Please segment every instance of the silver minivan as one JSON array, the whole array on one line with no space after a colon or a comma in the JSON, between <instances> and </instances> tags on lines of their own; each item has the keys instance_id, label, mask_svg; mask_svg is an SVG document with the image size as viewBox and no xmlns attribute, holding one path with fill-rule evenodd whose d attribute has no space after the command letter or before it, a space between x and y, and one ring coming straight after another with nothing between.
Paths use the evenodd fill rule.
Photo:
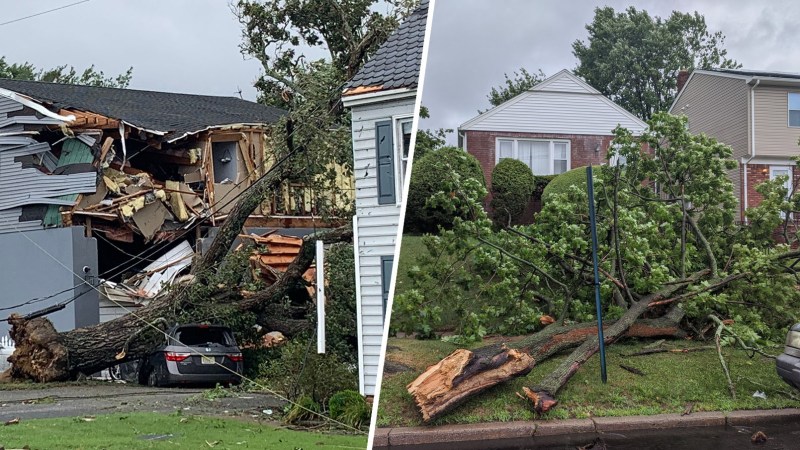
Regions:
<instances>
[{"instance_id":1,"label":"silver minivan","mask_svg":"<svg viewBox=\"0 0 800 450\"><path fill-rule=\"evenodd\" d=\"M138 378L140 383L152 386L162 386L180 384L239 384L243 368L243 357L231 330L227 327L217 325L197 324L175 325L167 331L168 337L163 345L154 351L140 363Z\"/></svg>"},{"instance_id":2,"label":"silver minivan","mask_svg":"<svg viewBox=\"0 0 800 450\"><path fill-rule=\"evenodd\" d=\"M786 341L786 345L783 353L777 357L776 366L778 375L785 381L796 388L800 389L800 323L793 325L788 333Z\"/></svg>"}]
</instances>

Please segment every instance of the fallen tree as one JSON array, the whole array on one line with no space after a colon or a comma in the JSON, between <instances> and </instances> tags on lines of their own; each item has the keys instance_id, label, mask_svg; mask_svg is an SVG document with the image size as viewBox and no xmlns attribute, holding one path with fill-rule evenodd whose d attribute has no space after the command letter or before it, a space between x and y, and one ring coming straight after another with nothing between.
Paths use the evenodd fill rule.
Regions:
<instances>
[{"instance_id":1,"label":"fallen tree","mask_svg":"<svg viewBox=\"0 0 800 450\"><path fill-rule=\"evenodd\" d=\"M528 374L536 364L561 352L578 346L597 334L597 326L593 323L565 325L552 324L539 332L518 341L484 347L472 350L458 349L436 364L430 367L406 387L419 408L425 423L452 410L473 396L493 386ZM639 319L624 332L625 337L649 338L658 337L680 338L686 335L678 324L683 311L676 307L672 312L659 319ZM610 331L617 321L605 321L604 330Z\"/></svg>"},{"instance_id":2,"label":"fallen tree","mask_svg":"<svg viewBox=\"0 0 800 450\"><path fill-rule=\"evenodd\" d=\"M691 136L683 118L657 113L642 136L635 137L625 129L617 129L611 154L623 156L626 166L600 166L595 173L600 278L604 315L616 318L603 323L606 345L625 337L692 336L703 339L710 314L735 322L740 334L748 336L748 347L783 341L785 327L798 319L800 273L795 269L797 252L789 250L798 237L785 231L798 229L786 223L799 199L778 179L758 188L765 201L759 206L748 210L749 226L742 226L734 220L739 210L726 172L734 168L730 148L705 136ZM555 369L517 395L530 401L535 412L541 414L556 406L558 392L599 349L596 323L587 322L594 315L592 263L585 186L569 183L549 197L533 225L494 227L481 205L486 191L475 180L445 177L441 193L429 200L432 206L454 209L470 220L457 221L452 229L424 239L428 250L410 274L410 287L396 296L392 324L399 330L430 338L444 310L457 311L461 320L456 326L459 340L477 342L486 331L510 335L526 333L528 337L499 349L479 348L465 355L461 349L433 366L407 386L427 423L490 386L527 374L535 364L566 350L571 350ZM493 356L486 370L465 370L471 365L452 362L478 360L487 352ZM781 223L787 246L776 243L771 237ZM538 330L540 323L557 322ZM505 363L494 367L498 357ZM503 367L511 362L521 366Z\"/></svg>"},{"instance_id":3,"label":"fallen tree","mask_svg":"<svg viewBox=\"0 0 800 450\"><path fill-rule=\"evenodd\" d=\"M12 365L0 378L28 379L45 382L74 379L81 374L91 374L119 363L139 359L150 352L163 341L163 331L168 325L202 313L208 306L223 305L232 311L249 312L266 318L264 326L274 325L284 320L291 323L294 319L289 316L278 317L274 312L284 310L282 306L289 290L306 286L302 276L314 259L315 240L334 242L351 240L353 231L348 227L327 230L305 237L299 254L275 283L256 293L244 295L235 286L215 285L213 277L248 217L260 203L264 197L291 174L277 163L272 169L250 187L237 202L220 228L210 247L191 268L196 280L187 286L174 289L167 295L156 299L146 306L116 319L100 324L59 333L48 319L41 317L29 320L14 314L8 319L12 327L10 334L16 345L16 350L9 359Z\"/></svg>"}]
</instances>

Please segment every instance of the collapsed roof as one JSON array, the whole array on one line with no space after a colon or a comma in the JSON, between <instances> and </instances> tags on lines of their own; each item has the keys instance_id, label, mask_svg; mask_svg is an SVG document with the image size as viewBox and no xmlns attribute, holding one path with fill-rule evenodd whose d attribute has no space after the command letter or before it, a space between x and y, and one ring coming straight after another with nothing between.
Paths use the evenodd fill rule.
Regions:
<instances>
[{"instance_id":1,"label":"collapsed roof","mask_svg":"<svg viewBox=\"0 0 800 450\"><path fill-rule=\"evenodd\" d=\"M65 84L9 79L0 79L0 87L29 97L41 103L57 109L87 111L124 122L126 125L161 136L164 141L171 142L211 128L237 124L270 124L275 122L286 112L280 109L232 97L199 95Z\"/></svg>"},{"instance_id":2,"label":"collapsed roof","mask_svg":"<svg viewBox=\"0 0 800 450\"><path fill-rule=\"evenodd\" d=\"M181 94L0 79L0 232L28 231L55 226L86 225L88 234L95 230L114 240L131 243L139 234L148 242L169 241L183 235L195 222L224 216L234 204L237 196L268 169L268 125L281 118L282 110L234 98Z\"/></svg>"}]
</instances>

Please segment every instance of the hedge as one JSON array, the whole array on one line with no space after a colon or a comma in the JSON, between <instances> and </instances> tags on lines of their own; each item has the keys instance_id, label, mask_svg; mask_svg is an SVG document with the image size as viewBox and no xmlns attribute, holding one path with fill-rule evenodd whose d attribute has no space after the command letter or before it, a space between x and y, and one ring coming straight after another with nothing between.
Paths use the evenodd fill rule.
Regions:
<instances>
[{"instance_id":1,"label":"hedge","mask_svg":"<svg viewBox=\"0 0 800 450\"><path fill-rule=\"evenodd\" d=\"M464 178L474 178L480 180L485 186L485 181L480 164L475 157L456 147L445 147L433 151L413 162L407 204L404 232L438 232L438 225L447 228L452 225L453 215L439 208L426 207L426 202L430 197L444 189L442 173L454 171Z\"/></svg>"},{"instance_id":2,"label":"hedge","mask_svg":"<svg viewBox=\"0 0 800 450\"><path fill-rule=\"evenodd\" d=\"M504 158L496 165L492 172L492 199L491 204L493 220L498 224L508 224L509 218L514 224L521 217L531 198L535 185L534 175L529 167L523 162L509 158Z\"/></svg>"},{"instance_id":3,"label":"hedge","mask_svg":"<svg viewBox=\"0 0 800 450\"><path fill-rule=\"evenodd\" d=\"M548 199L556 194L565 193L569 187L575 185L580 187L581 189L586 190L586 167L580 167L561 174L552 179L545 187L542 193L541 200L543 205L547 203ZM600 170L600 166L593 166L593 170L596 172Z\"/></svg>"}]
</instances>

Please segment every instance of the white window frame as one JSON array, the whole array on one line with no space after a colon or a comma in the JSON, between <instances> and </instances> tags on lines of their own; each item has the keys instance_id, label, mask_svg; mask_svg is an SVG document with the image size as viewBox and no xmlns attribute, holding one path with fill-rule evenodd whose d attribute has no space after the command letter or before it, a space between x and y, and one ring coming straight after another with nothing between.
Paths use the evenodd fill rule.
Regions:
<instances>
[{"instance_id":1,"label":"white window frame","mask_svg":"<svg viewBox=\"0 0 800 450\"><path fill-rule=\"evenodd\" d=\"M412 141L413 139L413 120L414 116L411 114L399 115L392 116L392 126L394 149L395 175L396 205L400 206L403 201L404 178L406 175L403 170L402 131L402 123L409 122L412 127ZM408 166L410 169L410 161L408 161Z\"/></svg>"},{"instance_id":2,"label":"white window frame","mask_svg":"<svg viewBox=\"0 0 800 450\"><path fill-rule=\"evenodd\" d=\"M612 143L608 150L613 149L615 153L608 159L608 166L611 167L621 166L625 166L627 162L627 158L618 154L618 152L621 147L621 144Z\"/></svg>"},{"instance_id":3,"label":"white window frame","mask_svg":"<svg viewBox=\"0 0 800 450\"><path fill-rule=\"evenodd\" d=\"M788 177L787 184L788 192L790 195L793 187L793 181L792 179L793 175L793 171L791 166L769 165L769 172L770 180L774 180L779 175L775 175L775 172L779 170L788 172Z\"/></svg>"},{"instance_id":4,"label":"white window frame","mask_svg":"<svg viewBox=\"0 0 800 450\"><path fill-rule=\"evenodd\" d=\"M790 108L791 104L790 99L792 95L795 95L800 96L800 92L788 92L787 95L787 126L790 128L800 128L800 125L791 125L791 123L790 112L793 110ZM800 110L796 110L796 111L800 111Z\"/></svg>"},{"instance_id":5,"label":"white window frame","mask_svg":"<svg viewBox=\"0 0 800 450\"><path fill-rule=\"evenodd\" d=\"M769 165L769 174L770 180L774 180L778 176L782 175L775 175L775 172L779 170L784 171L788 171L788 178L786 186L787 188L787 196L791 196L792 191L793 187L793 170L792 166ZM785 218L785 214L781 211L781 218L784 219Z\"/></svg>"},{"instance_id":6,"label":"white window frame","mask_svg":"<svg viewBox=\"0 0 800 450\"><path fill-rule=\"evenodd\" d=\"M549 173L545 174L533 174L536 175L554 175L555 164L554 153L555 143L566 143L566 168L565 172L571 170L571 141L566 139L551 139L529 138L520 138L497 136L495 142L495 166L500 160L500 141L512 141L512 159L520 160L518 156L518 144L520 141L543 142L547 142L549 150L549 160L550 164Z\"/></svg>"}]
</instances>

